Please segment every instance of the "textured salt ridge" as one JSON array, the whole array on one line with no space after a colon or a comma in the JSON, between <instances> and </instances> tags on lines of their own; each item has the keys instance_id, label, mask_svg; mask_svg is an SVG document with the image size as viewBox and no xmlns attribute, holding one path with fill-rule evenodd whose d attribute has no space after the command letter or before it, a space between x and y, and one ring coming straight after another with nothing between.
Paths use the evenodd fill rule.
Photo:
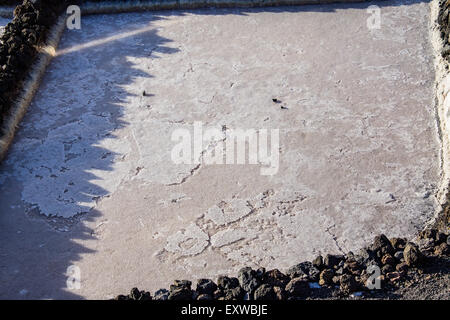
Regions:
<instances>
[{"instance_id":1,"label":"textured salt ridge","mask_svg":"<svg viewBox=\"0 0 450 320\"><path fill-rule=\"evenodd\" d=\"M440 28L445 26L440 26L438 22L438 16L442 14L440 6L442 3L438 0L433 0L430 5L431 12L430 17L430 28L431 40L435 56L436 81L435 88L436 117L438 122L440 138L442 146L441 155L441 164L442 174L439 189L437 194L437 198L440 206L437 209L435 216L427 225L434 225L439 223L441 228L449 230L448 217L449 197L450 191L449 187L450 183L450 142L449 138L450 130L450 94L450 78L449 63L441 54L445 45L440 33Z\"/></svg>"},{"instance_id":2,"label":"textured salt ridge","mask_svg":"<svg viewBox=\"0 0 450 320\"><path fill-rule=\"evenodd\" d=\"M40 48L36 61L31 68L28 79L24 82L22 92L16 101L15 105L12 109L11 116L6 121L4 125L6 134L0 138L0 160L4 158L13 139L15 131L26 112L29 105L35 93L39 86L41 79L44 74L46 69L54 55L61 36L65 27L66 15L62 15L54 26L49 32L46 44Z\"/></svg>"},{"instance_id":3,"label":"textured salt ridge","mask_svg":"<svg viewBox=\"0 0 450 320\"><path fill-rule=\"evenodd\" d=\"M117 2L113 1L91 2L89 1L83 4L81 8L84 14L116 13L121 12L146 11L161 10L184 9L215 8L246 7L260 7L277 6L302 5L340 3L345 3L366 2L366 0L178 0L148 1L144 0L142 1L137 1Z\"/></svg>"}]
</instances>

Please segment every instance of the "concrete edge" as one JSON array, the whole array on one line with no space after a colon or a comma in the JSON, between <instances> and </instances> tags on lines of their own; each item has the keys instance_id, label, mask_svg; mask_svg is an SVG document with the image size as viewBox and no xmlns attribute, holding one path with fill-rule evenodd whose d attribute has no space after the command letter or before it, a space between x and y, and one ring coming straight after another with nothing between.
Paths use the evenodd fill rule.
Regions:
<instances>
[{"instance_id":1,"label":"concrete edge","mask_svg":"<svg viewBox=\"0 0 450 320\"><path fill-rule=\"evenodd\" d=\"M39 52L35 62L30 69L28 79L25 80L22 86L22 91L13 106L11 112L11 114L4 125L6 134L0 137L0 160L2 160L6 154L9 147L14 137L15 132L21 120L25 114L38 88L47 67L55 55L59 41L66 25L66 16L62 15L58 19L56 23L49 32L46 44L39 48Z\"/></svg>"},{"instance_id":2,"label":"concrete edge","mask_svg":"<svg viewBox=\"0 0 450 320\"><path fill-rule=\"evenodd\" d=\"M450 114L450 76L449 63L443 58L441 54L444 44L440 34L438 19L440 11L439 0L433 0L430 4L430 39L434 53L435 77L435 108L439 138L441 143L441 152L440 157L441 175L438 190L436 197L438 204L434 217L426 224L425 228L436 225L442 217L446 215L446 212L450 206ZM441 226L449 230L448 224Z\"/></svg>"},{"instance_id":3,"label":"concrete edge","mask_svg":"<svg viewBox=\"0 0 450 320\"><path fill-rule=\"evenodd\" d=\"M259 7L282 6L306 5L340 3L349 3L366 2L369 0L146 0L136 1L137 0L124 3L118 3L113 1L95 2L87 2L81 5L81 10L83 14L94 14L117 13L125 12L148 11L184 9L215 8L244 8Z\"/></svg>"}]
</instances>

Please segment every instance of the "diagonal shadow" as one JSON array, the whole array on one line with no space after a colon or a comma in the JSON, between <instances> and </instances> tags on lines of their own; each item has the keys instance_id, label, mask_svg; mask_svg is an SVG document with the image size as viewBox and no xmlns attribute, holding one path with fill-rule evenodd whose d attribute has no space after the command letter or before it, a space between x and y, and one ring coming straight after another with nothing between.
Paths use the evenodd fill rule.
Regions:
<instances>
[{"instance_id":1,"label":"diagonal shadow","mask_svg":"<svg viewBox=\"0 0 450 320\"><path fill-rule=\"evenodd\" d=\"M411 1L391 1L313 6L260 8L244 9L215 9L170 11L144 14L104 15L83 18L83 29L79 31L67 31L63 37L58 53L46 73L39 90L18 132L7 159L0 166L0 298L9 299L41 299L46 298L79 299L77 292L66 288L67 268L95 252L80 243L97 241L97 231L90 225L102 218L103 214L94 208L98 199L110 195L108 180L121 162L127 146L116 133L130 125L124 119L123 105L138 100L139 93L132 93L126 88L138 78L152 78L151 71L145 73L135 65L134 59L148 57L157 59L179 51L171 45L171 40L160 36L152 23L168 16L182 16L191 12L202 15L246 15L250 12L330 12L350 8L364 9L373 4L381 6L396 6L425 2L415 0ZM101 32L96 29L96 24L102 24ZM28 199L27 203L22 202L23 197ZM98 272L102 272L102 266L98 266Z\"/></svg>"},{"instance_id":2,"label":"diagonal shadow","mask_svg":"<svg viewBox=\"0 0 450 320\"><path fill-rule=\"evenodd\" d=\"M114 148L115 133L126 126L121 105L133 96L124 88L138 78L151 78L150 74L137 69L129 57L149 57L153 59L178 51L166 45L171 41L158 35L152 23L160 18L150 15L144 16L140 15L130 24L117 21L114 16L99 16L95 19L85 18L85 29L94 29L96 22L109 25L102 33L75 31L67 31L63 36L59 50L47 71L27 115L24 119L7 158L0 168L0 180L2 192L0 203L0 284L0 297L7 299L44 299L48 298L69 299L81 298L74 291L67 290L66 282L68 278L67 268L85 255L96 253L77 242L96 240L96 230L86 225L100 218L101 213L94 209L96 200L109 194L108 185L102 184L103 174L114 171L114 164L123 154ZM77 43L82 45L71 47L68 43ZM95 83L97 87L93 88L88 83ZM21 197L28 201L22 202Z\"/></svg>"}]
</instances>

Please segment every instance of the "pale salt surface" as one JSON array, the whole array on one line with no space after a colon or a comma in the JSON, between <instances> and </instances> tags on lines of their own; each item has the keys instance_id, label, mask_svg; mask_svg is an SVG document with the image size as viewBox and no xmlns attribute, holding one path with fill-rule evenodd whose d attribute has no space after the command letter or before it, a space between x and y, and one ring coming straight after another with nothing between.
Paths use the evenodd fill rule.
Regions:
<instances>
[{"instance_id":1,"label":"pale salt surface","mask_svg":"<svg viewBox=\"0 0 450 320\"><path fill-rule=\"evenodd\" d=\"M439 149L433 103L433 57L428 34L429 8L427 3L382 1L382 29L367 29L367 4L333 5L232 10L205 10L84 16L81 30L65 31L58 53L47 72L0 171L0 210L1 298L21 298L16 293L26 286L28 298L101 298L128 292L132 286L153 290L168 286L173 279L192 279L235 273L244 265L283 269L322 253L342 253L366 245L377 233L410 237L433 216L439 173ZM172 134L177 128L191 130L194 121L201 121L206 128L280 129L280 163L277 175L261 176L260 165L177 165L171 160ZM80 290L66 288L67 268L73 264L80 268L82 283ZM196 159L206 156L219 141L207 142L191 156Z\"/></svg>"}]
</instances>

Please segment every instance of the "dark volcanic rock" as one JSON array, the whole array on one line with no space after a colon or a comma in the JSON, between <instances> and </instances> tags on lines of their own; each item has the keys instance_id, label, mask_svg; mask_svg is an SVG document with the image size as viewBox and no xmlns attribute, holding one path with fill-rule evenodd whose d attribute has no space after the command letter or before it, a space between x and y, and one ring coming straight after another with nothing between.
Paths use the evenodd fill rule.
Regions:
<instances>
[{"instance_id":1,"label":"dark volcanic rock","mask_svg":"<svg viewBox=\"0 0 450 320\"><path fill-rule=\"evenodd\" d=\"M196 291L200 294L205 294L212 295L214 292L218 287L217 286L212 280L208 279L199 279L197 283L197 286Z\"/></svg>"},{"instance_id":2,"label":"dark volcanic rock","mask_svg":"<svg viewBox=\"0 0 450 320\"><path fill-rule=\"evenodd\" d=\"M273 288L275 295L276 300L285 300L287 297L287 295L284 289L280 287L277 286L273 287Z\"/></svg>"},{"instance_id":3,"label":"dark volcanic rock","mask_svg":"<svg viewBox=\"0 0 450 320\"><path fill-rule=\"evenodd\" d=\"M170 286L170 293L168 297L168 300L192 300L193 294L192 290L191 289L192 282L187 280L175 280L174 284Z\"/></svg>"},{"instance_id":4,"label":"dark volcanic rock","mask_svg":"<svg viewBox=\"0 0 450 320\"><path fill-rule=\"evenodd\" d=\"M399 261L401 261L403 258L403 251L397 251L394 255L395 258Z\"/></svg>"},{"instance_id":5,"label":"dark volcanic rock","mask_svg":"<svg viewBox=\"0 0 450 320\"><path fill-rule=\"evenodd\" d=\"M192 290L183 288L181 288L177 289L171 290L169 296L168 295L168 300L192 300L193 294Z\"/></svg>"},{"instance_id":6,"label":"dark volcanic rock","mask_svg":"<svg viewBox=\"0 0 450 320\"><path fill-rule=\"evenodd\" d=\"M358 283L357 282L353 276L345 274L346 275L342 275L339 280L340 285L340 289L343 293L348 294L352 293L353 292L358 291L359 287Z\"/></svg>"},{"instance_id":7,"label":"dark volcanic rock","mask_svg":"<svg viewBox=\"0 0 450 320\"><path fill-rule=\"evenodd\" d=\"M324 267L323 258L321 255L317 256L312 262L313 266L314 266L320 270Z\"/></svg>"},{"instance_id":8,"label":"dark volcanic rock","mask_svg":"<svg viewBox=\"0 0 450 320\"><path fill-rule=\"evenodd\" d=\"M277 269L272 269L274 270L267 271L264 276L265 282L270 285L284 288L286 284L290 281L290 278Z\"/></svg>"},{"instance_id":9,"label":"dark volcanic rock","mask_svg":"<svg viewBox=\"0 0 450 320\"><path fill-rule=\"evenodd\" d=\"M393 266L388 264L384 265L381 269L382 274L386 274L395 270Z\"/></svg>"},{"instance_id":10,"label":"dark volcanic rock","mask_svg":"<svg viewBox=\"0 0 450 320\"><path fill-rule=\"evenodd\" d=\"M435 229L425 229L419 233L419 238L422 239L432 239L434 240L436 236L437 232Z\"/></svg>"},{"instance_id":11,"label":"dark volcanic rock","mask_svg":"<svg viewBox=\"0 0 450 320\"><path fill-rule=\"evenodd\" d=\"M409 266L416 266L420 263L422 259L422 255L418 247L418 246L413 243L407 243L403 252L405 263Z\"/></svg>"},{"instance_id":12,"label":"dark volcanic rock","mask_svg":"<svg viewBox=\"0 0 450 320\"><path fill-rule=\"evenodd\" d=\"M439 245L435 247L434 254L439 255L447 255L449 252L449 246L444 242Z\"/></svg>"},{"instance_id":13,"label":"dark volcanic rock","mask_svg":"<svg viewBox=\"0 0 450 320\"><path fill-rule=\"evenodd\" d=\"M406 245L406 240L402 238L392 238L390 240L392 247L396 250L403 250L405 245Z\"/></svg>"},{"instance_id":14,"label":"dark volcanic rock","mask_svg":"<svg viewBox=\"0 0 450 320\"><path fill-rule=\"evenodd\" d=\"M241 287L250 294L252 294L255 289L261 284L260 280L256 271L249 267L247 267L241 269L238 274L238 277Z\"/></svg>"},{"instance_id":15,"label":"dark volcanic rock","mask_svg":"<svg viewBox=\"0 0 450 320\"><path fill-rule=\"evenodd\" d=\"M398 272L394 271L396 272L391 272L386 274L387 281L388 280L392 282L396 282L400 280L401 280L402 276L402 273Z\"/></svg>"},{"instance_id":16,"label":"dark volcanic rock","mask_svg":"<svg viewBox=\"0 0 450 320\"><path fill-rule=\"evenodd\" d=\"M332 280L335 274L333 270L331 269L324 269L320 274L319 284L322 286L326 285L330 285L334 282Z\"/></svg>"},{"instance_id":17,"label":"dark volcanic rock","mask_svg":"<svg viewBox=\"0 0 450 320\"><path fill-rule=\"evenodd\" d=\"M38 49L45 41L48 33L52 25L56 22L57 18L67 6L68 1L64 0L52 0L38 1L24 0L22 4L17 6L14 11L14 17L12 21L6 25L3 33L0 37L0 125L3 129L5 123L9 118L11 111L23 85L23 81L27 78L28 73L38 54ZM1 136L5 132L0 132Z\"/></svg>"},{"instance_id":18,"label":"dark volcanic rock","mask_svg":"<svg viewBox=\"0 0 450 320\"><path fill-rule=\"evenodd\" d=\"M391 243L387 237L383 234L382 235L376 236L370 248L374 253L376 253L377 257L380 258L386 254L394 254L395 251Z\"/></svg>"},{"instance_id":19,"label":"dark volcanic rock","mask_svg":"<svg viewBox=\"0 0 450 320\"><path fill-rule=\"evenodd\" d=\"M202 301L209 300L213 300L213 297L211 295L207 294L200 294L197 298L196 300Z\"/></svg>"},{"instance_id":20,"label":"dark volcanic rock","mask_svg":"<svg viewBox=\"0 0 450 320\"><path fill-rule=\"evenodd\" d=\"M164 289L158 289L154 294L155 301L156 300L168 300L168 299L170 292L168 290Z\"/></svg>"},{"instance_id":21,"label":"dark volcanic rock","mask_svg":"<svg viewBox=\"0 0 450 320\"><path fill-rule=\"evenodd\" d=\"M357 275L361 274L362 269L361 265L358 261L354 260L349 260L344 263L344 267L343 268L345 273L347 273Z\"/></svg>"},{"instance_id":22,"label":"dark volcanic rock","mask_svg":"<svg viewBox=\"0 0 450 320\"><path fill-rule=\"evenodd\" d=\"M227 289L231 289L235 288L239 286L239 281L236 277L219 276L217 282L218 285L220 289L224 290Z\"/></svg>"},{"instance_id":23,"label":"dark volcanic rock","mask_svg":"<svg viewBox=\"0 0 450 320\"><path fill-rule=\"evenodd\" d=\"M399 272L404 273L408 270L408 266L404 261L403 263L397 264L395 269Z\"/></svg>"},{"instance_id":24,"label":"dark volcanic rock","mask_svg":"<svg viewBox=\"0 0 450 320\"><path fill-rule=\"evenodd\" d=\"M292 297L299 297L303 298L308 296L307 295L310 293L310 289L308 281L302 278L294 278L287 284L285 290L288 295Z\"/></svg>"},{"instance_id":25,"label":"dark volcanic rock","mask_svg":"<svg viewBox=\"0 0 450 320\"><path fill-rule=\"evenodd\" d=\"M367 264L371 261L374 261L376 257L376 254L371 251L371 250L367 248L364 248L360 250L358 255L355 257L357 261L361 264Z\"/></svg>"},{"instance_id":26,"label":"dark volcanic rock","mask_svg":"<svg viewBox=\"0 0 450 320\"><path fill-rule=\"evenodd\" d=\"M246 291L242 288L239 286L234 288L226 290L225 290L223 294L224 300L243 300L246 293Z\"/></svg>"},{"instance_id":27,"label":"dark volcanic rock","mask_svg":"<svg viewBox=\"0 0 450 320\"><path fill-rule=\"evenodd\" d=\"M342 255L335 255L327 254L325 257L323 262L325 267L330 268L331 268L338 265L342 260L343 262L344 256Z\"/></svg>"},{"instance_id":28,"label":"dark volcanic rock","mask_svg":"<svg viewBox=\"0 0 450 320\"><path fill-rule=\"evenodd\" d=\"M393 256L390 254L386 254L382 257L381 261L383 265L393 265L395 264L395 260Z\"/></svg>"},{"instance_id":29,"label":"dark volcanic rock","mask_svg":"<svg viewBox=\"0 0 450 320\"><path fill-rule=\"evenodd\" d=\"M137 288L133 288L130 293L129 296L130 300L152 300L151 294L150 293L145 291L141 291Z\"/></svg>"},{"instance_id":30,"label":"dark volcanic rock","mask_svg":"<svg viewBox=\"0 0 450 320\"><path fill-rule=\"evenodd\" d=\"M288 276L292 279L301 277L309 279L312 281L317 281L318 278L320 273L320 270L316 267L311 262L307 261L290 267L286 272Z\"/></svg>"},{"instance_id":31,"label":"dark volcanic rock","mask_svg":"<svg viewBox=\"0 0 450 320\"><path fill-rule=\"evenodd\" d=\"M275 300L276 298L276 296L272 286L268 284L263 284L256 289L254 293L254 300Z\"/></svg>"}]
</instances>

